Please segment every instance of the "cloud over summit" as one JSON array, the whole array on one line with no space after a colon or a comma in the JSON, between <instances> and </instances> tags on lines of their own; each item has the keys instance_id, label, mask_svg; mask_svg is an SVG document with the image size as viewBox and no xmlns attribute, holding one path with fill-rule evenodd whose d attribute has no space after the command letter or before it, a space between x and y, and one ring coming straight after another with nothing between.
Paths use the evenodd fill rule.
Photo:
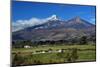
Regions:
<instances>
[{"instance_id":1,"label":"cloud over summit","mask_svg":"<svg viewBox=\"0 0 100 67\"><path fill-rule=\"evenodd\" d=\"M49 17L44 19L34 18L34 17L27 20L18 20L12 23L12 30L13 32L16 31L29 27L37 25L42 24L48 21L49 20L57 20L56 15L53 15Z\"/></svg>"}]
</instances>

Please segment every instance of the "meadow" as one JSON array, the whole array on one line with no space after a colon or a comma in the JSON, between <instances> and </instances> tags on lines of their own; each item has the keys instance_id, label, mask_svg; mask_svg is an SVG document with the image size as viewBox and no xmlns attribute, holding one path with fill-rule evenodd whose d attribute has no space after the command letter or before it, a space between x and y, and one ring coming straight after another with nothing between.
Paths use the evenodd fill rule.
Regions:
<instances>
[{"instance_id":1,"label":"meadow","mask_svg":"<svg viewBox=\"0 0 100 67\"><path fill-rule=\"evenodd\" d=\"M53 64L57 63L55 64L61 63L65 63L80 62L95 61L96 61L96 46L94 45L65 45L61 44L63 45L42 45L36 46L29 48L12 48L12 57L13 65L21 66L22 65L36 65L49 64Z\"/></svg>"}]
</instances>

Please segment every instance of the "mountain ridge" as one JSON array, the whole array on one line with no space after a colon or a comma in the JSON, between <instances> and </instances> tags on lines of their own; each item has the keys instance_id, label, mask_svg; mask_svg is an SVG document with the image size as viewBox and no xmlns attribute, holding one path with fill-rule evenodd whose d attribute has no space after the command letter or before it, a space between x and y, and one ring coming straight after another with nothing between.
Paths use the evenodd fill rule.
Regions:
<instances>
[{"instance_id":1,"label":"mountain ridge","mask_svg":"<svg viewBox=\"0 0 100 67\"><path fill-rule=\"evenodd\" d=\"M80 37L84 35L87 36L92 35L90 34L95 34L95 25L90 23L91 22L85 21L87 20L82 19L79 17L75 17L71 19L66 21L62 20L60 20L57 18L58 17L54 15L52 18L55 20L50 19L52 20L49 20L45 23L38 25L30 27L24 29L19 31L13 32L13 37L12 35L13 40L34 40L32 41L37 40L60 40L58 39L62 40L63 38L63 40L75 37Z\"/></svg>"}]
</instances>

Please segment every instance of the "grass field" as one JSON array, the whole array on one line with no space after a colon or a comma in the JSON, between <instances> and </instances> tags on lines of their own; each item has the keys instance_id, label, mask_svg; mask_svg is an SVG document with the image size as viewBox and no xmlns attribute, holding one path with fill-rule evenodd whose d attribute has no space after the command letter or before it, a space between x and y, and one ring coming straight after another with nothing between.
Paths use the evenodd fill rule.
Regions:
<instances>
[{"instance_id":1,"label":"grass field","mask_svg":"<svg viewBox=\"0 0 100 67\"><path fill-rule=\"evenodd\" d=\"M13 64L18 65L33 65L44 64L48 64L61 63L65 63L76 62L91 61L95 61L96 59L96 46L94 45L55 45L49 46L50 45L46 46L40 46L29 48L13 48L12 51L13 60L12 58L13 62ZM53 52L48 53L49 52L44 53L32 54L35 52L40 51L42 51L40 50L45 51L51 49L53 50L51 51ZM54 52L52 51L56 51L61 49L65 50L62 52ZM72 50L75 49L77 50ZM16 55L17 53L17 57Z\"/></svg>"}]
</instances>

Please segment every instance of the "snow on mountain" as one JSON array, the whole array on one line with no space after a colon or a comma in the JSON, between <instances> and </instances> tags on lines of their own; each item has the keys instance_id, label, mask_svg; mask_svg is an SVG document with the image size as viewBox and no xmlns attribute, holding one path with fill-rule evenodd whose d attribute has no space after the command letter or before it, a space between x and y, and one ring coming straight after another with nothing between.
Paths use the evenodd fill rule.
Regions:
<instances>
[{"instance_id":1,"label":"snow on mountain","mask_svg":"<svg viewBox=\"0 0 100 67\"><path fill-rule=\"evenodd\" d=\"M57 16L58 15L53 15L49 17L48 20L59 20Z\"/></svg>"}]
</instances>

